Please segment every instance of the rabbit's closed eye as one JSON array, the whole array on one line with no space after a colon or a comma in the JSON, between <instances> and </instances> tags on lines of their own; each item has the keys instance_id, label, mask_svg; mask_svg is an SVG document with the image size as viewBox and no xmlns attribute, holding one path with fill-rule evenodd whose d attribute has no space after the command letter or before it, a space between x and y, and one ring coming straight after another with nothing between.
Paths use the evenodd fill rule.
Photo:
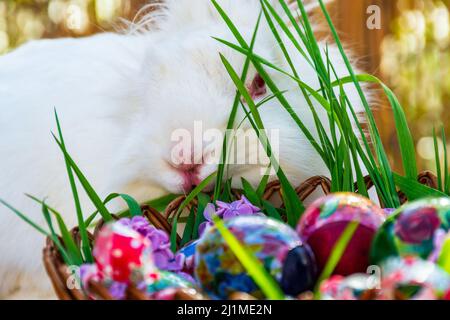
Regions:
<instances>
[{"instance_id":1,"label":"rabbit's closed eye","mask_svg":"<svg viewBox=\"0 0 450 320\"><path fill-rule=\"evenodd\" d=\"M252 98L253 99L257 99L263 97L267 92L266 84L263 78L257 73L250 84L248 88L250 94Z\"/></svg>"}]
</instances>

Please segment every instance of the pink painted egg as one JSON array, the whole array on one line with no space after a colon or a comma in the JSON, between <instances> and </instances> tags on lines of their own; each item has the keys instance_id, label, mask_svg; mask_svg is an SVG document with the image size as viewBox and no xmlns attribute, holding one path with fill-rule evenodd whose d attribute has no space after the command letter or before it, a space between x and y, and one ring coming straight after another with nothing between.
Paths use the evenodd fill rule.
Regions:
<instances>
[{"instance_id":1,"label":"pink painted egg","mask_svg":"<svg viewBox=\"0 0 450 320\"><path fill-rule=\"evenodd\" d=\"M355 232L334 272L336 274L345 276L356 273L364 273L369 265L369 254L372 241L376 232L385 220L385 214L383 210L369 199L354 193L335 193L321 198L317 200L306 210L297 227L297 232L304 241L309 244L315 255L319 269L323 270L336 243L350 222L356 221L360 223Z\"/></svg>"},{"instance_id":2,"label":"pink painted egg","mask_svg":"<svg viewBox=\"0 0 450 320\"><path fill-rule=\"evenodd\" d=\"M149 240L130 228L118 223L106 224L99 233L94 244L93 254L99 271L107 277L115 281L125 283L129 283L133 272L145 266L147 270L150 266L154 265L150 254L151 244Z\"/></svg>"}]
</instances>

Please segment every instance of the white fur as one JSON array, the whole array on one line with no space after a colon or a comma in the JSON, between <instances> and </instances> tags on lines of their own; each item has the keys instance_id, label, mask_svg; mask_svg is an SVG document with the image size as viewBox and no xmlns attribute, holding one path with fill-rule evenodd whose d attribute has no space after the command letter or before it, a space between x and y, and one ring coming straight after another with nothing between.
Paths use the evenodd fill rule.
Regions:
<instances>
[{"instance_id":1,"label":"white fur","mask_svg":"<svg viewBox=\"0 0 450 320\"><path fill-rule=\"evenodd\" d=\"M146 16L140 23L130 25L130 32L126 35L108 33L80 39L43 40L30 42L0 59L0 197L12 204L35 220L45 225L40 213L40 207L24 196L25 191L41 198L47 197L47 203L58 209L70 225L76 224L74 207L62 156L50 133L55 127L53 108L58 110L68 150L102 197L112 192L127 193L142 201L171 192L182 192L180 175L170 166L171 132L178 128L191 128L195 120L202 120L205 128L225 129L235 92L234 87L219 58L218 52L222 52L240 73L244 57L209 37L216 36L236 42L208 0L167 0L165 5L158 13ZM50 284L42 268L41 255L44 238L5 208L0 206L0 297L42 297L50 292ZM280 154L281 166L295 185L309 176L328 174L325 166L284 109L274 100L260 109L266 128L281 129ZM249 42L260 10L259 0L220 0L223 6ZM312 118L304 99L295 84L284 77L270 70L281 90L291 90L286 96L309 128L314 129ZM263 21L256 46L257 53L289 70L267 25ZM318 88L317 78L313 69L289 46L302 79L314 88ZM232 175L236 177L244 176L254 184L260 179L260 168L256 166L232 167ZM340 76L348 74L337 49L330 45L329 52ZM347 94L357 107L359 99L354 88L348 87ZM203 167L201 174L203 178L216 170L214 165ZM83 194L82 202L85 213L91 212L92 206ZM326 114L318 107L320 116L326 123ZM122 204L116 204L112 209L119 209Z\"/></svg>"}]
</instances>

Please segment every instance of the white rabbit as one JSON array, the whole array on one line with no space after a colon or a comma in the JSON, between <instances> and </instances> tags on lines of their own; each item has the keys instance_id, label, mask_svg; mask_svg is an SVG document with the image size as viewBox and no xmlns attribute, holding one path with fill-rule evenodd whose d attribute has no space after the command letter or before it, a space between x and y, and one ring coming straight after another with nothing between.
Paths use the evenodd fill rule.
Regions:
<instances>
[{"instance_id":1,"label":"white rabbit","mask_svg":"<svg viewBox=\"0 0 450 320\"><path fill-rule=\"evenodd\" d=\"M76 223L74 205L62 154L49 132L55 130L54 107L59 115L68 151L102 197L112 192L127 193L142 202L165 194L187 192L190 187L216 170L217 164L191 165L186 158L174 165L172 133L181 128L192 130L195 121L200 121L204 129L225 130L236 90L219 57L222 52L240 75L245 59L243 55L214 40L213 36L237 42L209 0L167 0L163 6L131 27L127 35L108 33L80 39L66 39L33 41L0 58L0 197L45 226L38 204L25 197L24 192L46 199L47 203L60 211L71 227ZM44 238L4 207L0 205L0 298L33 298L52 297L50 283L42 268L41 257ZM275 98L259 109L266 128L280 130L278 155L282 168L294 185L313 175L327 175L328 170L291 118ZM218 0L249 44L261 7L259 0ZM278 73L267 69L281 90L290 90L285 95L308 128L315 132L313 120L304 98L295 83ZM255 46L256 53L284 68L290 70L263 17ZM302 79L313 88L320 87L315 72L286 39L287 44ZM256 184L261 178L261 165L234 165L230 173L237 185L241 176ZM247 86L256 89L253 94L257 100L270 94L259 80L254 68L250 68ZM336 47L330 45L328 51L339 76L346 76L347 71ZM360 109L359 98L354 87L348 86L347 93L354 106ZM93 208L79 187L85 215ZM204 149L203 156L207 159L212 149L223 143L217 140L215 144ZM327 114L318 106L320 116L326 124ZM236 123L244 117L240 110ZM252 130L246 121L243 129ZM111 210L119 209L122 204L118 203Z\"/></svg>"}]
</instances>

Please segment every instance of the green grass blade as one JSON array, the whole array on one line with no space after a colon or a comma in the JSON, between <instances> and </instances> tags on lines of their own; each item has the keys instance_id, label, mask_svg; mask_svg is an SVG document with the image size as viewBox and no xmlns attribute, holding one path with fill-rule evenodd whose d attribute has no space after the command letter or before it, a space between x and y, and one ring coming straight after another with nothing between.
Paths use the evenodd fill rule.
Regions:
<instances>
[{"instance_id":1,"label":"green grass blade","mask_svg":"<svg viewBox=\"0 0 450 320\"><path fill-rule=\"evenodd\" d=\"M297 71L285 45L275 26L269 13L266 6L274 17L283 30L288 30L287 25L283 21L281 17L276 13L276 11L270 4L267 0L263 0L263 4L262 6L264 14L274 37L284 56L295 78L299 78ZM324 162L328 166L331 161L329 152L328 152L331 147L329 139L313 105L311 100L304 87L298 82L299 87L309 107L314 119L315 124L321 143L325 156Z\"/></svg>"},{"instance_id":2,"label":"green grass blade","mask_svg":"<svg viewBox=\"0 0 450 320\"><path fill-rule=\"evenodd\" d=\"M257 126L255 130L268 156L273 167L277 169L277 175L280 181L282 188L282 195L286 207L288 218L288 222L291 226L295 227L299 219L305 208L296 193L294 189L288 180L283 171L280 167L277 160L272 153L269 141L265 133L265 129L260 115L256 107L254 102L249 93L231 65L223 55L221 55L221 59L231 78L249 107L254 121Z\"/></svg>"},{"instance_id":3,"label":"green grass blade","mask_svg":"<svg viewBox=\"0 0 450 320\"><path fill-rule=\"evenodd\" d=\"M140 216L142 216L142 212L141 207L137 201L133 198L130 196L126 194L118 194L127 204L131 217Z\"/></svg>"},{"instance_id":4,"label":"green grass blade","mask_svg":"<svg viewBox=\"0 0 450 320\"><path fill-rule=\"evenodd\" d=\"M52 236L57 236L57 235L53 226L52 220L50 215L49 210L45 203L45 201L43 201L42 206L42 213L46 221L48 226L49 226L50 234L54 235Z\"/></svg>"},{"instance_id":5,"label":"green grass blade","mask_svg":"<svg viewBox=\"0 0 450 320\"><path fill-rule=\"evenodd\" d=\"M218 167L217 174L216 182L214 192L214 200L217 200L220 194L222 188L222 184L224 172L224 168L227 162L227 147L228 143L226 135L224 135L224 138L222 150L221 161ZM239 91L236 91L236 93L231 113L228 120L227 127L228 130L233 129L238 107L239 107L241 97ZM259 27L261 18L261 14L259 14L253 34L249 50L252 51L256 40L257 34ZM241 79L244 83L246 81L247 75L250 65L250 60L247 56L241 75Z\"/></svg>"},{"instance_id":6,"label":"green grass blade","mask_svg":"<svg viewBox=\"0 0 450 320\"><path fill-rule=\"evenodd\" d=\"M61 235L62 240L65 247L70 258L76 265L80 265L83 261L83 257L80 250L74 240L62 217L60 213L53 209L49 211L52 212L57 222ZM29 195L26 196L44 206L46 204L42 201L33 196ZM87 245L89 246L89 253L90 251L90 244L88 241ZM84 257L87 259L87 256Z\"/></svg>"},{"instance_id":7,"label":"green grass blade","mask_svg":"<svg viewBox=\"0 0 450 320\"><path fill-rule=\"evenodd\" d=\"M67 252L64 248L60 241L58 236L54 229L52 219L50 214L49 209L44 202L42 206L42 212L45 219L50 230L50 237L57 247L63 259L67 265L72 265L72 261L69 256Z\"/></svg>"},{"instance_id":8,"label":"green grass blade","mask_svg":"<svg viewBox=\"0 0 450 320\"><path fill-rule=\"evenodd\" d=\"M191 237L192 235L195 222L195 211L193 206L190 211L190 213L186 222L185 228L184 229L183 234L180 245L182 247L190 241L191 241Z\"/></svg>"},{"instance_id":9,"label":"green grass blade","mask_svg":"<svg viewBox=\"0 0 450 320\"><path fill-rule=\"evenodd\" d=\"M94 205L99 212L105 222L108 222L114 220L100 198L79 168L58 139L54 134L53 136L54 138L67 160L70 166L76 175L81 184L85 190L86 193L91 200Z\"/></svg>"},{"instance_id":10,"label":"green grass blade","mask_svg":"<svg viewBox=\"0 0 450 320\"><path fill-rule=\"evenodd\" d=\"M269 167L260 182L256 190L257 196L260 198L264 197L263 196L269 181L271 168Z\"/></svg>"},{"instance_id":11,"label":"green grass blade","mask_svg":"<svg viewBox=\"0 0 450 320\"><path fill-rule=\"evenodd\" d=\"M86 219L85 224L87 228L90 226L98 214L100 212L97 210L94 212ZM105 205L109 203L111 201L115 199L120 196L116 193L115 193L108 195L103 202L104 204ZM118 215L120 216L119 217L129 216L129 211L127 210Z\"/></svg>"},{"instance_id":12,"label":"green grass blade","mask_svg":"<svg viewBox=\"0 0 450 320\"><path fill-rule=\"evenodd\" d=\"M441 252L438 259L438 265L444 270L448 273L450 273L450 238L446 239L441 250Z\"/></svg>"},{"instance_id":13,"label":"green grass blade","mask_svg":"<svg viewBox=\"0 0 450 320\"><path fill-rule=\"evenodd\" d=\"M276 208L269 202L265 200L262 200L263 206L264 211L266 212L267 216L279 221L283 222L283 220L280 214Z\"/></svg>"},{"instance_id":14,"label":"green grass blade","mask_svg":"<svg viewBox=\"0 0 450 320\"><path fill-rule=\"evenodd\" d=\"M312 64L311 59L301 47L300 43L298 42L293 34L290 30L288 26L284 22L284 21L267 1L265 1L269 8L272 14L277 21L280 26L283 30L283 31L293 44L294 46L304 58L308 63L312 67L314 67L313 62ZM297 22L293 16L291 11L292 11L284 0L279 1L282 7L290 22L295 29L298 35L303 42L306 42L306 38L304 32L300 28Z\"/></svg>"},{"instance_id":15,"label":"green grass blade","mask_svg":"<svg viewBox=\"0 0 450 320\"><path fill-rule=\"evenodd\" d=\"M17 215L17 216L40 233L45 236L49 236L50 234L37 224L30 219L25 215L15 208L5 201L1 199L0 198L0 203Z\"/></svg>"},{"instance_id":16,"label":"green grass blade","mask_svg":"<svg viewBox=\"0 0 450 320\"><path fill-rule=\"evenodd\" d=\"M393 91L389 89L386 85L382 84L383 89L387 96L393 109L395 125L397 134L397 138L399 143L402 161L404 170L407 177L412 178L417 178L418 174L416 159L416 154L415 150L414 141L407 122L405 113Z\"/></svg>"},{"instance_id":17,"label":"green grass blade","mask_svg":"<svg viewBox=\"0 0 450 320\"><path fill-rule=\"evenodd\" d=\"M369 105L368 101L356 76L352 66L344 50L337 32L333 24L330 16L324 4L323 0L319 0L320 6L332 33L334 39L344 61L353 83L360 97L365 110L368 121L369 132L373 140L375 151L380 162L380 168L382 175L382 177L389 194L386 205L396 207L400 205L400 201L396 192L393 175L387 156L382 146L381 138L375 122L375 119ZM413 165L408 165L404 170L414 170ZM302 1L298 1L299 7L303 7ZM410 151L407 147L404 151Z\"/></svg>"},{"instance_id":18,"label":"green grass blade","mask_svg":"<svg viewBox=\"0 0 450 320\"><path fill-rule=\"evenodd\" d=\"M444 127L442 127L441 132L441 136L443 145L444 153L444 188L444 192L448 195L450 196L450 186L449 163L447 149L447 143L445 131Z\"/></svg>"},{"instance_id":19,"label":"green grass blade","mask_svg":"<svg viewBox=\"0 0 450 320\"><path fill-rule=\"evenodd\" d=\"M193 229L192 235L192 239L198 239L199 236L198 231L200 224L206 220L204 217L204 211L207 205L211 200L209 196L203 193L199 193L197 196L198 203L197 214L195 218L195 223Z\"/></svg>"},{"instance_id":20,"label":"green grass blade","mask_svg":"<svg viewBox=\"0 0 450 320\"><path fill-rule=\"evenodd\" d=\"M166 196L144 202L143 205L147 205L161 213L166 208L169 203L179 196L171 194ZM130 205L131 204L134 209L134 215L139 215L143 215L139 204L132 199L130 203L129 205L127 202L129 208L118 213L117 214L118 217L121 218L133 216L133 215L130 211ZM103 202L105 206L107 204L111 201L121 196L124 201L123 197L128 195L113 193L106 197ZM86 219L85 223L87 228L90 226L98 214L98 209ZM138 213L137 206L139 206L139 214Z\"/></svg>"},{"instance_id":21,"label":"green grass blade","mask_svg":"<svg viewBox=\"0 0 450 320\"><path fill-rule=\"evenodd\" d=\"M439 190L444 191L442 178L441 163L440 155L439 146L438 142L435 128L433 128L433 137L435 156L435 161L437 173L438 186Z\"/></svg>"},{"instance_id":22,"label":"green grass blade","mask_svg":"<svg viewBox=\"0 0 450 320\"><path fill-rule=\"evenodd\" d=\"M374 76L366 74L361 75L355 75L355 77L358 81L362 81L372 83L376 83L382 87L393 109L398 141L400 148L403 166L406 176L412 179L416 178L418 174L415 156L416 152L415 153L414 141L408 126L405 114L397 98L390 88L389 88L379 79ZM333 86L339 83L350 83L354 81L352 77L344 77L333 83Z\"/></svg>"},{"instance_id":23,"label":"green grass blade","mask_svg":"<svg viewBox=\"0 0 450 320\"><path fill-rule=\"evenodd\" d=\"M292 118L308 140L313 146L320 155L323 156L323 152L320 147L316 140L289 104L285 97L281 94L278 98L279 102ZM215 7L242 48L248 52L249 48L248 44L246 42L233 23L223 10L217 3L215 0L212 1ZM281 92L261 65L255 58L254 60L254 55L248 54L255 68L259 74L265 82L268 88L273 92Z\"/></svg>"},{"instance_id":24,"label":"green grass blade","mask_svg":"<svg viewBox=\"0 0 450 320\"><path fill-rule=\"evenodd\" d=\"M181 204L178 209L176 213L172 222L172 228L170 240L171 240L171 248L174 253L177 248L176 240L177 238L177 229L178 219L180 215L187 205L197 197L213 180L216 176L218 172L214 172L206 178L191 191L191 192Z\"/></svg>"},{"instance_id":25,"label":"green grass blade","mask_svg":"<svg viewBox=\"0 0 450 320\"><path fill-rule=\"evenodd\" d=\"M329 258L317 282L316 287L316 298L318 298L319 293L319 289L322 282L330 277L339 263L348 245L352 239L359 225L360 222L354 221L349 223L338 240L333 248Z\"/></svg>"},{"instance_id":26,"label":"green grass blade","mask_svg":"<svg viewBox=\"0 0 450 320\"><path fill-rule=\"evenodd\" d=\"M179 216L176 215L173 219L172 222L172 227L171 231L170 238L171 249L174 254L177 250L177 236L178 236L177 232L178 226L178 222Z\"/></svg>"},{"instance_id":27,"label":"green grass blade","mask_svg":"<svg viewBox=\"0 0 450 320\"><path fill-rule=\"evenodd\" d=\"M166 196L163 196L159 198L144 202L144 204L149 206L154 209L160 212L164 211L168 204L178 197L180 195L170 194Z\"/></svg>"},{"instance_id":28,"label":"green grass blade","mask_svg":"<svg viewBox=\"0 0 450 320\"><path fill-rule=\"evenodd\" d=\"M229 247L254 281L269 300L284 300L285 298L284 294L276 281L263 266L263 264L254 256L252 252L245 247L245 245L241 244L237 238L228 230L223 222L217 216L213 216L213 221L216 227L226 242Z\"/></svg>"},{"instance_id":29,"label":"green grass blade","mask_svg":"<svg viewBox=\"0 0 450 320\"><path fill-rule=\"evenodd\" d=\"M94 261L90 247L90 244L84 219L82 211L79 197L75 181L73 174L72 169L66 157L64 157L65 159L66 170L68 175L71 188L74 200L77 217L78 222L78 226L81 239L83 253L88 263L92 263ZM66 146L65 145L61 127L58 115L55 108L54 113L56 122L60 141L63 149L66 150Z\"/></svg>"},{"instance_id":30,"label":"green grass blade","mask_svg":"<svg viewBox=\"0 0 450 320\"><path fill-rule=\"evenodd\" d=\"M394 174L395 181L397 185L400 189L407 197L409 201L415 200L428 197L448 197L445 193L435 189L429 187L420 183L416 179L412 179L405 177L403 177L397 174Z\"/></svg>"},{"instance_id":31,"label":"green grass blade","mask_svg":"<svg viewBox=\"0 0 450 320\"><path fill-rule=\"evenodd\" d=\"M179 207L177 211L177 215L179 215L189 203L197 197L211 182L216 175L217 173L215 172L211 174L195 187L182 203Z\"/></svg>"},{"instance_id":32,"label":"green grass blade","mask_svg":"<svg viewBox=\"0 0 450 320\"><path fill-rule=\"evenodd\" d=\"M241 180L244 192L245 197L254 205L260 207L261 207L261 202L257 192L252 186L245 178L241 177Z\"/></svg>"},{"instance_id":33,"label":"green grass blade","mask_svg":"<svg viewBox=\"0 0 450 320\"><path fill-rule=\"evenodd\" d=\"M5 201L1 199L0 198L0 203L10 210L15 214L22 220L29 225L38 232L45 236L46 236L52 239L52 240L58 248L65 262L69 265L75 265L75 262L71 260L71 259L64 248L61 244L57 236L52 235L54 234L49 233L46 231L36 223L30 219L25 215Z\"/></svg>"}]
</instances>

